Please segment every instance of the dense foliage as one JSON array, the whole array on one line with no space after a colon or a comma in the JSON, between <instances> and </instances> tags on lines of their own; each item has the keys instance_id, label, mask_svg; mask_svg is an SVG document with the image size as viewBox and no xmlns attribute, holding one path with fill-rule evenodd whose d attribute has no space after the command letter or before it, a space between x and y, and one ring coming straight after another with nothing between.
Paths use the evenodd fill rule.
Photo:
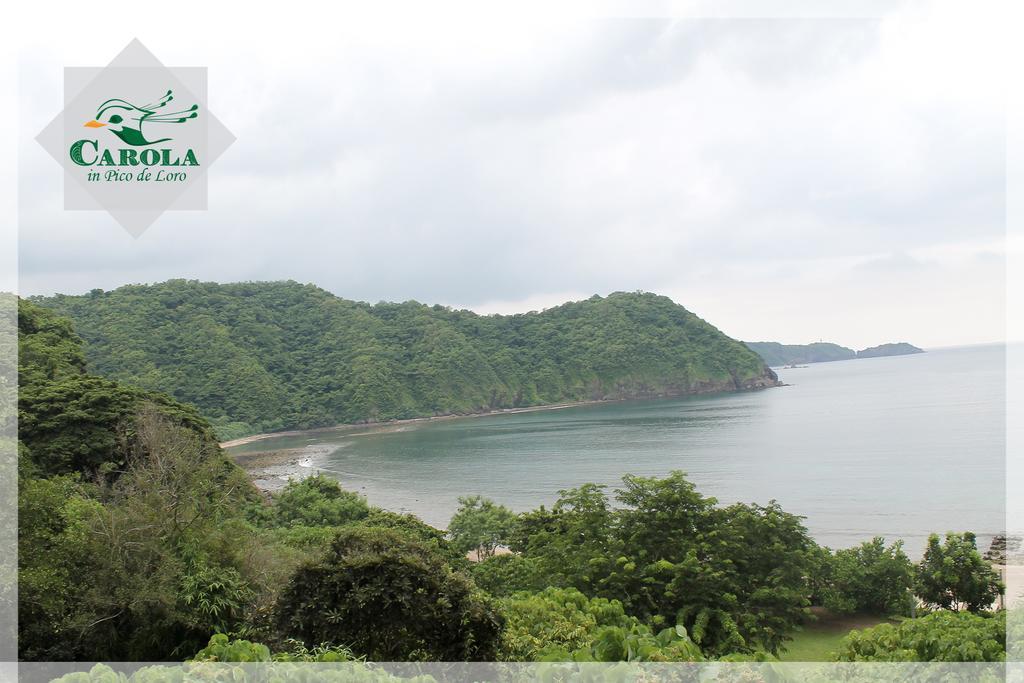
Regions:
<instances>
[{"instance_id":1,"label":"dense foliage","mask_svg":"<svg viewBox=\"0 0 1024 683\"><path fill-rule=\"evenodd\" d=\"M88 483L75 474L22 480L19 498L19 649L27 659L159 659L185 656L207 641L212 631L236 628L253 597L274 577L249 576L252 545L234 511L243 504L251 490L243 474L220 457L216 448L193 433L152 414L137 419L138 435L126 458L126 470L113 482Z\"/></svg>"},{"instance_id":2,"label":"dense foliage","mask_svg":"<svg viewBox=\"0 0 1024 683\"><path fill-rule=\"evenodd\" d=\"M552 648L543 655L542 661L603 662L697 662L705 659L701 650L688 636L685 628L681 626L664 628L655 633L650 627L643 624L635 624L628 627L618 626L606 626L596 630L589 643L574 651L561 648Z\"/></svg>"},{"instance_id":3,"label":"dense foliage","mask_svg":"<svg viewBox=\"0 0 1024 683\"><path fill-rule=\"evenodd\" d=\"M231 523L236 511L256 494L244 474L223 456L207 423L194 410L171 399L85 374L80 341L66 321L23 300L19 307L19 410L21 459L19 471L19 652L28 659L153 659L186 654L208 640L211 631L238 623L245 605L261 582L242 579L249 544L240 541Z\"/></svg>"},{"instance_id":4,"label":"dense foliage","mask_svg":"<svg viewBox=\"0 0 1024 683\"><path fill-rule=\"evenodd\" d=\"M279 601L279 629L306 642L346 645L376 661L426 660L447 661L487 661L494 660L503 622L490 601L466 576L453 570L437 551L394 531L376 528L352 528L339 532L326 556L299 567Z\"/></svg>"},{"instance_id":5,"label":"dense foliage","mask_svg":"<svg viewBox=\"0 0 1024 683\"><path fill-rule=\"evenodd\" d=\"M487 316L414 302L368 304L344 300L316 287L292 282L219 284L177 280L150 286L126 286L110 292L96 290L84 296L57 296L36 301L69 316L88 343L89 367L98 374L150 390L159 390L199 407L225 437L261 431L445 414L459 414L577 400L668 395L769 385L776 381L758 356L668 298L647 294L620 293L566 304L538 313L508 316Z\"/></svg>"},{"instance_id":6,"label":"dense foliage","mask_svg":"<svg viewBox=\"0 0 1024 683\"><path fill-rule=\"evenodd\" d=\"M67 321L24 301L20 310L20 418L26 425L19 472L19 654L26 660L194 660L197 667L223 662L353 662L358 680L391 680L357 660L680 661L770 659L805 622L812 598L840 611L895 613L906 609L911 575L917 596L942 612L851 636L840 656L853 660L999 659L1006 629L1001 615L974 614L989 608L1003 587L970 533L933 537L913 573L900 544L878 539L834 553L814 544L800 520L775 504L719 506L677 471L663 478L627 476L612 496L594 483L561 492L557 504L516 515L490 500L467 496L447 532L430 526L413 516L381 510L322 475L290 483L273 496L260 496L218 447L209 425L195 410L165 396L86 375L82 343ZM114 673L98 669L75 680L108 680ZM152 668L132 680L159 680L168 672Z\"/></svg>"},{"instance_id":7,"label":"dense foliage","mask_svg":"<svg viewBox=\"0 0 1024 683\"><path fill-rule=\"evenodd\" d=\"M163 394L141 390L85 373L85 360L81 339L74 333L69 322L48 310L23 300L19 304L18 320L19 338L19 439L31 457L28 463L42 474L62 474L76 472L93 474L102 470L120 471L125 465L125 443L134 437L134 420L141 407L146 406L173 422L192 431L212 443L214 439L212 430L194 408L180 403Z\"/></svg>"},{"instance_id":8,"label":"dense foliage","mask_svg":"<svg viewBox=\"0 0 1024 683\"><path fill-rule=\"evenodd\" d=\"M716 506L714 499L702 496L679 471L662 479L626 476L612 506L603 489L591 484L563 492L550 512L543 509L524 515L513 546L524 558L516 562L514 578L530 586L543 579L556 586L572 587L587 595L620 601L628 613L653 626L681 626L708 656L762 650L775 652L807 616L808 574L814 560L816 547L797 517L784 512L776 504ZM495 558L484 563L500 562L502 568L510 568L507 559Z\"/></svg>"},{"instance_id":9,"label":"dense foliage","mask_svg":"<svg viewBox=\"0 0 1024 683\"><path fill-rule=\"evenodd\" d=\"M274 661L342 661L354 655L342 644L297 641L275 629L280 595L343 534L385 537L396 568L423 561L431 578L441 581L440 567L448 567L439 603L456 602L462 589L464 608L490 604L467 576L450 567L466 565L461 553L451 549L443 533L410 516L370 508L362 498L319 476L291 483L271 501L261 500L242 471L224 457L207 422L193 409L164 396L86 374L81 342L68 322L26 301L19 304L22 462L19 472L19 653L27 660L179 660L201 649L200 660L262 659L264 643L210 636L220 633L249 634L275 646ZM481 607L494 643L501 623L498 615ZM434 629L425 612L410 619L419 630ZM450 623L449 636L471 622ZM409 586L396 583L390 587L399 595ZM407 656L424 656L422 648Z\"/></svg>"},{"instance_id":10,"label":"dense foliage","mask_svg":"<svg viewBox=\"0 0 1024 683\"><path fill-rule=\"evenodd\" d=\"M274 522L277 526L331 527L340 526L364 519L370 514L370 508L362 497L355 493L343 490L335 481L318 474L300 481L290 481L275 497L271 511Z\"/></svg>"},{"instance_id":11,"label":"dense foliage","mask_svg":"<svg viewBox=\"0 0 1024 683\"><path fill-rule=\"evenodd\" d=\"M274 653L264 644L252 642L244 639L231 639L223 633L218 633L211 637L207 645L191 658L191 662L311 662L328 663L349 662L357 660L351 650L343 646L319 646L310 649L297 641L292 641L290 650Z\"/></svg>"},{"instance_id":12,"label":"dense foliage","mask_svg":"<svg viewBox=\"0 0 1024 683\"><path fill-rule=\"evenodd\" d=\"M501 658L508 661L539 661L560 652L572 652L589 647L596 630L608 626L630 628L638 623L637 618L626 615L622 602L600 598L591 599L575 589L548 588L536 593L519 593L502 601L501 606L507 620L500 649Z\"/></svg>"},{"instance_id":13,"label":"dense foliage","mask_svg":"<svg viewBox=\"0 0 1024 683\"><path fill-rule=\"evenodd\" d=\"M1005 612L981 615L965 612L956 612L943 610L919 618L903 620L899 625L885 624L861 631L855 631L846 638L837 658L841 661L905 662L922 661L949 662L992 662L1005 660L1006 625Z\"/></svg>"}]
</instances>

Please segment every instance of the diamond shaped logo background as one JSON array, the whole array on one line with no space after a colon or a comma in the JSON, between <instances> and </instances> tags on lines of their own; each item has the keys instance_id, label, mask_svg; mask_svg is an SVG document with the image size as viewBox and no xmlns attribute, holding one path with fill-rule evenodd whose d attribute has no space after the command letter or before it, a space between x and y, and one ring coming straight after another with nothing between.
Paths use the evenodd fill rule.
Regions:
<instances>
[{"instance_id":1,"label":"diamond shaped logo background","mask_svg":"<svg viewBox=\"0 0 1024 683\"><path fill-rule=\"evenodd\" d=\"M70 67L65 70L65 109L37 136L37 140L65 170L65 210L105 210L134 237L140 236L165 210L204 210L207 204L207 169L234 141L234 137L207 108L206 69L201 67L165 67L138 40L134 40L106 67ZM166 115L158 114L142 129L148 140L161 140L155 144L136 147L126 144L104 127L86 127L85 123L94 118L100 105L108 100L118 99L139 105L171 97L158 111L163 112L189 111L195 105L196 117L170 124ZM151 148L173 160L183 158L187 149L193 150L199 166L82 166L72 162L70 150L76 140L86 140L84 147L91 157L108 148L117 160L121 149L130 149L134 155ZM165 178L156 180L161 170ZM169 174L180 174L168 180Z\"/></svg>"}]
</instances>

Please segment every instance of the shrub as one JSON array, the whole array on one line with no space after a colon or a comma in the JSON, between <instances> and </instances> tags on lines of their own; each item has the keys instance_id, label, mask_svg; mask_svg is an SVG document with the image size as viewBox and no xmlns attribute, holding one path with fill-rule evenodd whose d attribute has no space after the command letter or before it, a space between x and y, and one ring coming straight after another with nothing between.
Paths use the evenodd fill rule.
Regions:
<instances>
[{"instance_id":1,"label":"shrub","mask_svg":"<svg viewBox=\"0 0 1024 683\"><path fill-rule=\"evenodd\" d=\"M575 589L548 588L538 594L520 593L501 602L501 610L506 619L506 627L503 633L500 658L509 661L538 661L544 652L555 650L573 651L589 646L598 628L606 626L620 626L628 628L637 623L636 619L627 616L618 600L590 599Z\"/></svg>"},{"instance_id":2,"label":"shrub","mask_svg":"<svg viewBox=\"0 0 1024 683\"><path fill-rule=\"evenodd\" d=\"M284 652L272 654L266 645L242 639L231 639L225 634L219 633L212 636L207 646L201 650L189 661L198 662L341 662L355 661L351 651L344 647L323 645L310 649L296 641L289 641L290 649Z\"/></svg>"},{"instance_id":3,"label":"shrub","mask_svg":"<svg viewBox=\"0 0 1024 683\"><path fill-rule=\"evenodd\" d=\"M1005 642L1006 628L1005 611L990 615L955 612L943 610L919 618L903 620L899 625L884 624L860 631L854 631L845 638L836 657L837 661L910 662L917 661L950 662L996 662L1005 660Z\"/></svg>"},{"instance_id":4,"label":"shrub","mask_svg":"<svg viewBox=\"0 0 1024 683\"><path fill-rule=\"evenodd\" d=\"M685 628L681 625L663 629L656 634L646 625L634 624L628 627L607 626L598 630L589 646L570 652L564 649L552 649L544 654L543 661L605 662L694 662L705 661L701 650L688 636Z\"/></svg>"}]
</instances>

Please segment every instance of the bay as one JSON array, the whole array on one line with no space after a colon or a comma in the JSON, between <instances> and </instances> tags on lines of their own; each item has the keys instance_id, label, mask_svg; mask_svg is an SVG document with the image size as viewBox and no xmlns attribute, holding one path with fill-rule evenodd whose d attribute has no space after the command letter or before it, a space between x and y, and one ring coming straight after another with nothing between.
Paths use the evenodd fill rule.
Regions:
<instances>
[{"instance_id":1,"label":"bay","mask_svg":"<svg viewBox=\"0 0 1024 683\"><path fill-rule=\"evenodd\" d=\"M338 479L344 487L364 494L372 505L415 514L434 526L445 527L461 495L480 494L520 511L554 503L559 490L593 481L614 488L624 474L659 476L676 469L686 472L702 493L716 497L720 503L778 501L786 510L801 515L818 543L844 548L877 535L905 540L910 555L918 557L930 532L974 530L982 546L1005 526L1005 346L988 345L932 350L923 354L832 362L777 370L787 386L754 392L674 399L604 403L559 409L407 423L380 431L327 430L276 437L229 449L234 454L303 447L302 465Z\"/></svg>"}]
</instances>

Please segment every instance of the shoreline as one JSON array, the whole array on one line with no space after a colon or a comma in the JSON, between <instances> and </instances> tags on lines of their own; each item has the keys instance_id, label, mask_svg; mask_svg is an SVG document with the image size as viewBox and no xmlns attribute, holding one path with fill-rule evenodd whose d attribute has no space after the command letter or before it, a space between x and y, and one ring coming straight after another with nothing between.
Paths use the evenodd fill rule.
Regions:
<instances>
[{"instance_id":1,"label":"shoreline","mask_svg":"<svg viewBox=\"0 0 1024 683\"><path fill-rule=\"evenodd\" d=\"M461 414L453 414L407 418L376 422L354 423L342 423L333 426L265 433L247 436L219 443L220 448L226 449L274 438L323 433L337 431L343 432L361 430L359 434L348 434L353 436L386 432L389 428L424 422L440 421L545 411L600 404L621 402L634 399L596 399L592 400L503 409L484 412Z\"/></svg>"},{"instance_id":2,"label":"shoreline","mask_svg":"<svg viewBox=\"0 0 1024 683\"><path fill-rule=\"evenodd\" d=\"M364 423L343 423L335 426L257 434L223 442L218 445L236 465L243 469L255 487L265 493L275 493L291 479L301 479L321 472L310 461L315 455L323 455L322 444L311 445L320 452L310 452L310 446L304 445L231 453L228 449L281 437L336 433L339 438L349 438L382 434L400 430L406 426L414 424L512 414L532 413L631 401L661 400L721 394L741 393L790 385L777 380L775 384L728 391L700 391L674 396L658 396L639 398L598 399L504 409L476 413L430 416Z\"/></svg>"},{"instance_id":3,"label":"shoreline","mask_svg":"<svg viewBox=\"0 0 1024 683\"><path fill-rule=\"evenodd\" d=\"M220 448L227 449L273 438L325 433L336 431L342 432L365 430L351 436L380 433L394 427L425 422L484 417L511 414L518 414L639 400L652 400L673 399L720 394L740 393L787 386L787 384L776 379L774 384L729 390L712 389L707 391L697 391L674 395L623 398L597 399L484 411L472 413L436 415L375 422L351 423L342 423L331 426L256 434L226 441L218 444Z\"/></svg>"},{"instance_id":4,"label":"shoreline","mask_svg":"<svg viewBox=\"0 0 1024 683\"><path fill-rule=\"evenodd\" d=\"M500 415L550 411L583 406L621 402L634 399L599 399L593 400L506 409L487 412L408 418L383 422L348 424L302 430L292 430L254 435L224 442L218 445L223 449L244 445L274 438L335 432L348 438L386 433L410 424ZM320 473L319 469L310 465L310 458L324 452L309 452L309 446L294 446L234 454L226 451L227 456L244 471L254 486L262 492L272 494L281 489L290 480L297 480Z\"/></svg>"}]
</instances>

